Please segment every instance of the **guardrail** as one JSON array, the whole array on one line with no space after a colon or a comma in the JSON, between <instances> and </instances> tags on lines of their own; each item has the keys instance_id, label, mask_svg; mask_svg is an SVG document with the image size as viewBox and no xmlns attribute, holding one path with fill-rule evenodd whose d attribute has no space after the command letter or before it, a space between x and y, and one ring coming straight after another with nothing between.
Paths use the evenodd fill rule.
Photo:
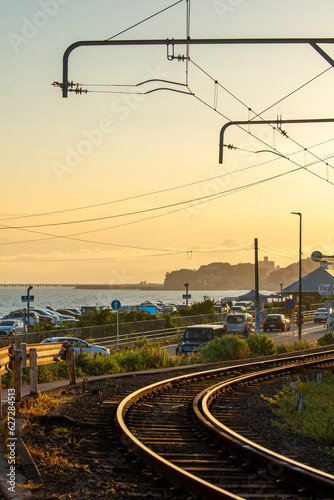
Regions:
<instances>
[{"instance_id":1,"label":"guardrail","mask_svg":"<svg viewBox=\"0 0 334 500\"><path fill-rule=\"evenodd\" d=\"M15 402L18 403L22 401L22 368L30 368L30 394L38 394L38 366L55 362L62 360L67 361L69 369L69 384L76 384L74 347L68 342L57 342L48 344L21 344L21 349L16 349L14 345L0 349L0 388L1 386L1 376L8 371L14 371L14 382L13 386L15 395ZM2 392L0 389L0 418L2 418Z\"/></svg>"}]
</instances>

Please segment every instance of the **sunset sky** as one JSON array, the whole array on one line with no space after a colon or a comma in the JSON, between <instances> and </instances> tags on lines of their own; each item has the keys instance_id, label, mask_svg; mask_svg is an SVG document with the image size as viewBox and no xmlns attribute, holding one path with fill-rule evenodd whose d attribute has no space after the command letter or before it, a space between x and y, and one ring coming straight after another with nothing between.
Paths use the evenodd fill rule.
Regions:
<instances>
[{"instance_id":1,"label":"sunset sky","mask_svg":"<svg viewBox=\"0 0 334 500\"><path fill-rule=\"evenodd\" d=\"M188 65L184 60L186 45L175 46L175 55L181 59L168 60L166 46L81 47L72 52L69 61L69 80L88 92L80 95L70 92L67 99L62 98L61 89L51 83L62 81L62 56L67 47L79 40L131 40L185 38L187 34L187 3L167 0L14 0L1 3L1 136L0 283L112 283L163 282L166 271L184 268L196 269L211 262L254 262L254 238L258 239L260 260L265 256L283 267L298 261L299 217L290 212L302 212L303 256L308 258L315 249L331 256L334 252L331 221L334 178L334 123L314 124L281 124L284 135L267 124L228 128L224 142L238 149L224 148L224 163L218 163L220 129L229 121L256 120L333 118L334 114L334 68L308 44L278 45L190 45ZM190 38L324 38L333 36L334 4L331 0L190 0ZM334 45L322 43L321 48L334 59ZM174 83L157 82L135 85L154 78Z\"/></svg>"}]
</instances>

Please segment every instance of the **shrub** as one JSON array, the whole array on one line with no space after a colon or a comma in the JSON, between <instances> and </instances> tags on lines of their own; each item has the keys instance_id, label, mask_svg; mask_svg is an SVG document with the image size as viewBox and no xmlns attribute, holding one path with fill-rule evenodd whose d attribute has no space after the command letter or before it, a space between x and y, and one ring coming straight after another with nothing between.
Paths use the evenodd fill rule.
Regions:
<instances>
[{"instance_id":1,"label":"shrub","mask_svg":"<svg viewBox=\"0 0 334 500\"><path fill-rule=\"evenodd\" d=\"M212 341L200 351L202 359L205 363L210 362L223 361L237 359L244 359L250 356L250 351L248 346L245 340L240 339L235 335L227 335L221 338L217 338Z\"/></svg>"},{"instance_id":2,"label":"shrub","mask_svg":"<svg viewBox=\"0 0 334 500\"><path fill-rule=\"evenodd\" d=\"M246 340L250 350L251 354L255 356L258 355L269 355L276 354L277 350L275 345L273 339L269 338L268 334L259 335L255 334L251 334Z\"/></svg>"},{"instance_id":3,"label":"shrub","mask_svg":"<svg viewBox=\"0 0 334 500\"><path fill-rule=\"evenodd\" d=\"M324 346L334 344L334 336L333 332L328 332L318 339L317 344L320 346Z\"/></svg>"}]
</instances>

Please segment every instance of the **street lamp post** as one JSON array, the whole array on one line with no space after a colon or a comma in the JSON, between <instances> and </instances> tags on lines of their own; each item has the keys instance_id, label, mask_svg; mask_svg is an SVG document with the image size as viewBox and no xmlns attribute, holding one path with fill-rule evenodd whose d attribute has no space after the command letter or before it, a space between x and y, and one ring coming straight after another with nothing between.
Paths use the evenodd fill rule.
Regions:
<instances>
[{"instance_id":1,"label":"street lamp post","mask_svg":"<svg viewBox=\"0 0 334 500\"><path fill-rule=\"evenodd\" d=\"M298 340L302 340L302 323L301 319L302 309L302 214L299 212L291 212L291 214L293 214L298 215L300 219L299 230L299 313L298 336Z\"/></svg>"},{"instance_id":2,"label":"street lamp post","mask_svg":"<svg viewBox=\"0 0 334 500\"><path fill-rule=\"evenodd\" d=\"M283 283L280 283L281 298L281 302L283 302Z\"/></svg>"}]
</instances>

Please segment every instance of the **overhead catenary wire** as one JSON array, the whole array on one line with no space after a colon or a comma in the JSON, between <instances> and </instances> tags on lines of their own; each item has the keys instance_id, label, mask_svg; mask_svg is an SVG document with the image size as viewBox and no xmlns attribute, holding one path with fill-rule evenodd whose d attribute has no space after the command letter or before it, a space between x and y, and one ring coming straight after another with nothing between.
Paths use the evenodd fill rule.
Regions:
<instances>
[{"instance_id":1,"label":"overhead catenary wire","mask_svg":"<svg viewBox=\"0 0 334 500\"><path fill-rule=\"evenodd\" d=\"M136 23L129 27L106 39L108 41L113 39L142 24L153 18L170 9L183 2L185 0L178 0L178 1L155 13Z\"/></svg>"}]
</instances>

